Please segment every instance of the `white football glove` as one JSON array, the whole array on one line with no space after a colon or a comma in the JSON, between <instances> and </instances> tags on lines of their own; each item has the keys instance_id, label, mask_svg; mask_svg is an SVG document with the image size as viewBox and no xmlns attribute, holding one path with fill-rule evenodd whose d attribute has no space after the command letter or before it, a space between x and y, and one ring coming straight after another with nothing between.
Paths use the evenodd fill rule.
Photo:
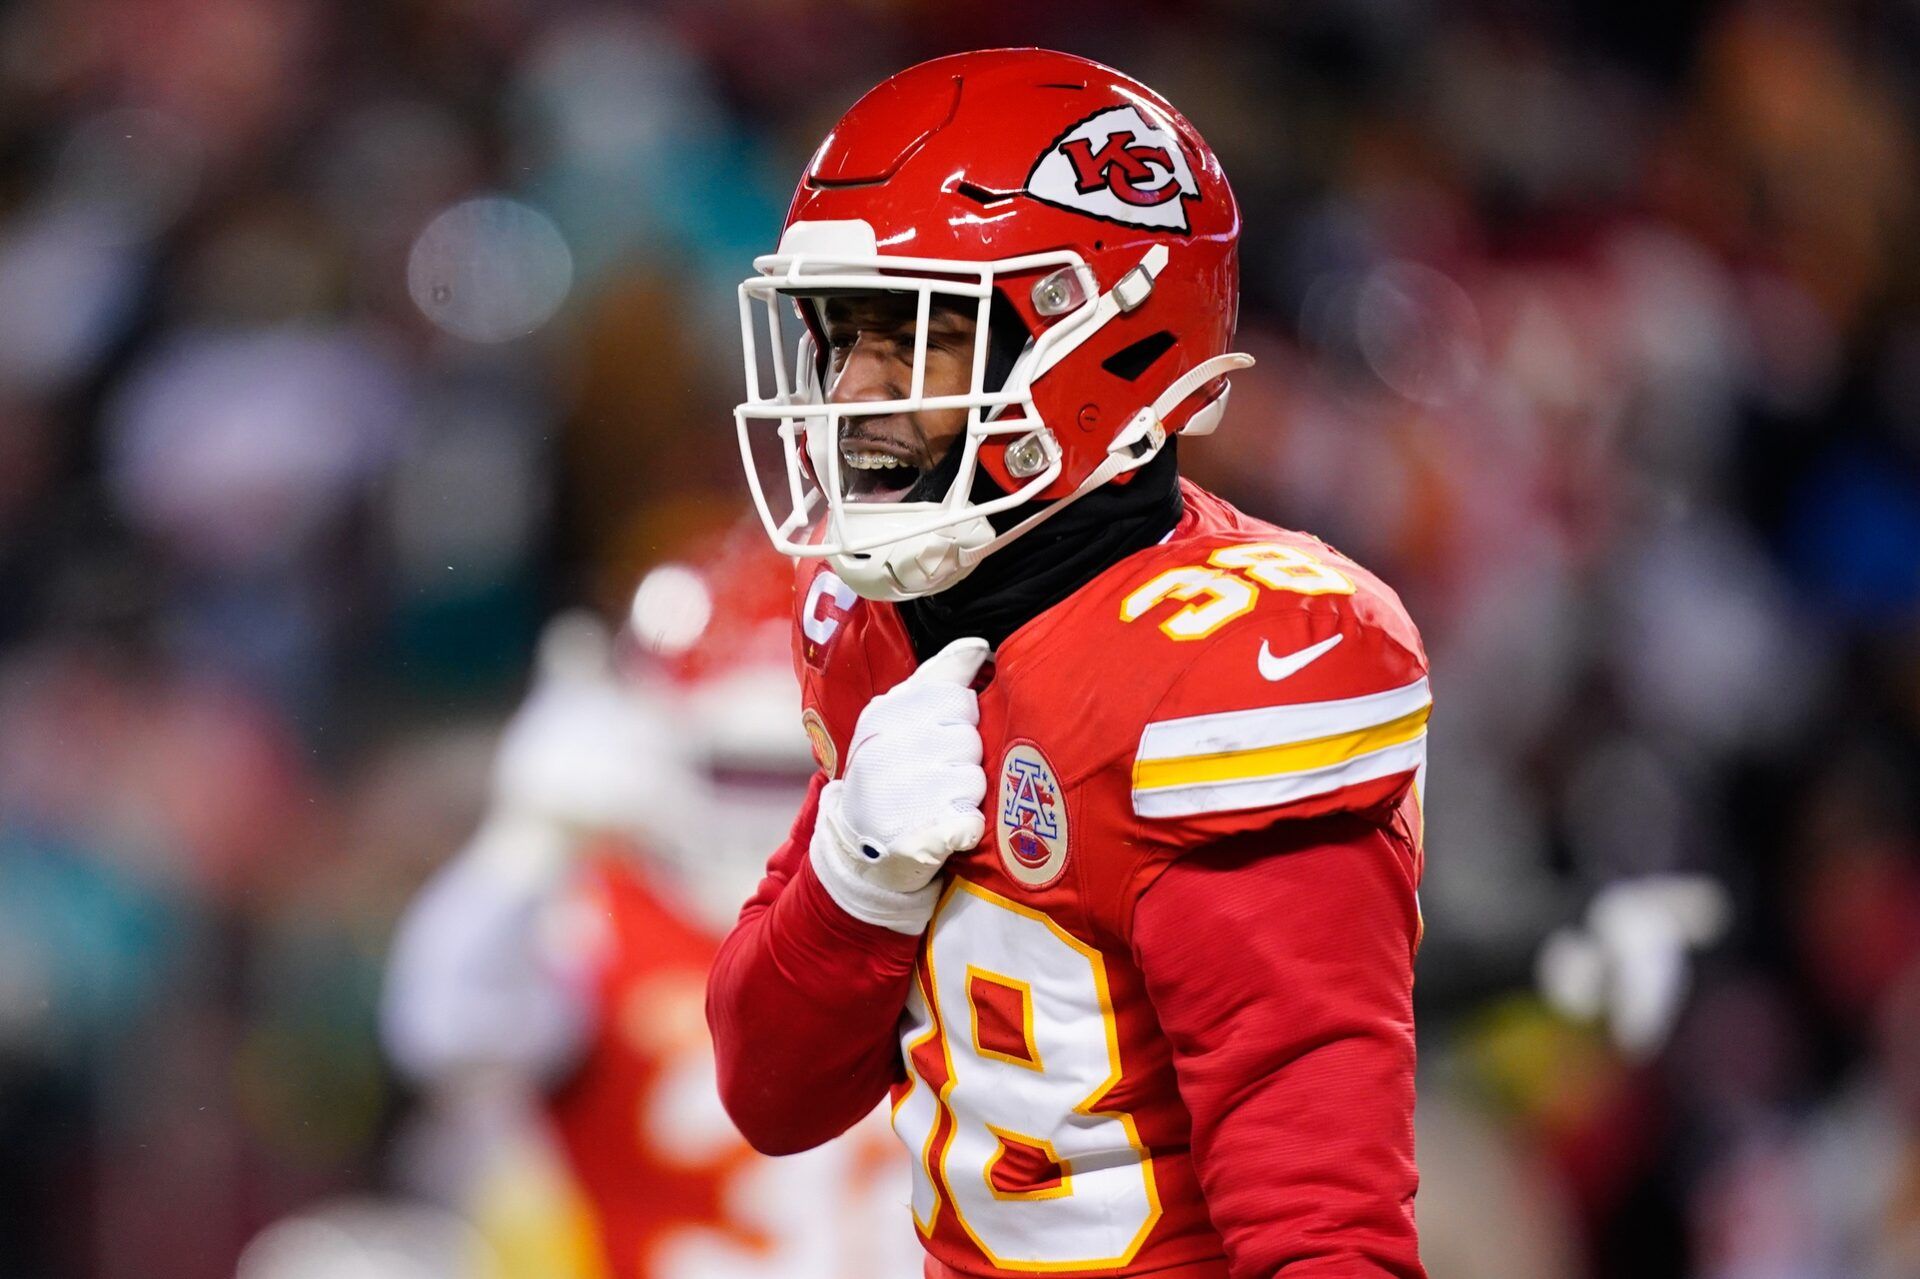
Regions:
<instances>
[{"instance_id":1,"label":"white football glove","mask_svg":"<svg viewBox=\"0 0 1920 1279\"><path fill-rule=\"evenodd\" d=\"M980 806L986 794L976 695L969 686L990 651L984 639L957 640L928 660L902 683L873 699L862 711L848 752L845 774L824 787L809 851L817 876L843 909L861 920L907 934L922 933L929 922L940 890L934 879L949 855L977 846L986 829Z\"/></svg>"}]
</instances>

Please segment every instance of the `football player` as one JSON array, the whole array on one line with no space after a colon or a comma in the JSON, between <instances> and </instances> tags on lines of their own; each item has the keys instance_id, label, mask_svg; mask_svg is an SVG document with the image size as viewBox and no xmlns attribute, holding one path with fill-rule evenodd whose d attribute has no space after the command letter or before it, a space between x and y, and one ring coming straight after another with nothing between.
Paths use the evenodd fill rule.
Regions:
<instances>
[{"instance_id":1,"label":"football player","mask_svg":"<svg viewBox=\"0 0 1920 1279\"><path fill-rule=\"evenodd\" d=\"M502 1130L498 1160L476 1169L475 1185L454 1191L489 1227L511 1273L580 1279L831 1279L895 1269L914 1252L910 1227L892 1210L908 1189L877 1115L857 1137L799 1162L766 1160L745 1147L718 1102L712 1048L699 1012L704 978L727 922L754 881L766 846L780 837L813 769L786 650L791 570L751 529L752 543L726 547L712 564L656 568L636 593L627 664L594 618L563 617L544 636L536 687L506 730L496 763L491 814L466 850L444 867L413 904L393 946L383 1020L394 1060L469 1128ZM531 1111L540 1118L529 1133L516 1117Z\"/></svg>"},{"instance_id":2,"label":"football player","mask_svg":"<svg viewBox=\"0 0 1920 1279\"><path fill-rule=\"evenodd\" d=\"M757 506L777 547L800 560L794 644L820 775L712 969L707 1004L728 1112L760 1150L797 1152L830 1140L887 1095L916 1178L911 1208L931 1275L1148 1274L1169 1278L1421 1275L1414 1220L1412 961L1419 938L1420 797L1430 693L1420 638L1391 589L1326 543L1249 517L1177 475L1175 441L1221 424L1236 320L1239 212L1217 159L1188 122L1147 86L1083 58L1030 49L966 53L910 68L871 91L830 131L801 178L780 243L740 288L749 390L735 417Z\"/></svg>"}]
</instances>

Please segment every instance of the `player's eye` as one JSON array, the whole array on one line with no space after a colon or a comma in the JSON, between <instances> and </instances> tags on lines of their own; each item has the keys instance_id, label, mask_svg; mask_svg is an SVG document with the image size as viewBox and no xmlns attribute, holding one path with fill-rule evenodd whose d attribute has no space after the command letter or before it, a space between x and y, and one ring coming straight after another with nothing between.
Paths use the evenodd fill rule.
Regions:
<instances>
[{"instance_id":1,"label":"player's eye","mask_svg":"<svg viewBox=\"0 0 1920 1279\"><path fill-rule=\"evenodd\" d=\"M883 326L867 329L854 337L864 337L867 344L878 356L895 361L910 361L914 350L914 330L911 325L903 326Z\"/></svg>"},{"instance_id":2,"label":"player's eye","mask_svg":"<svg viewBox=\"0 0 1920 1279\"><path fill-rule=\"evenodd\" d=\"M910 362L915 348L915 326L909 322L904 324L855 324L831 325L827 327L825 339L831 361L835 368L843 366L855 348L863 345L877 356L897 362ZM938 348L946 344L939 331L929 329L929 348Z\"/></svg>"}]
</instances>

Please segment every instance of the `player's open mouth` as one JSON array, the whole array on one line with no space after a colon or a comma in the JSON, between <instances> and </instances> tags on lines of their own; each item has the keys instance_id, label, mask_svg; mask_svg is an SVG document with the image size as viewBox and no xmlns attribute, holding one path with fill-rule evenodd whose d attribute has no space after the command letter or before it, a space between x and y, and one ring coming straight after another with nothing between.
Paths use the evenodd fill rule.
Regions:
<instances>
[{"instance_id":1,"label":"player's open mouth","mask_svg":"<svg viewBox=\"0 0 1920 1279\"><path fill-rule=\"evenodd\" d=\"M897 502L910 491L923 473L918 457L913 451L888 441L867 438L843 439L840 444L842 473L847 499L860 502Z\"/></svg>"}]
</instances>

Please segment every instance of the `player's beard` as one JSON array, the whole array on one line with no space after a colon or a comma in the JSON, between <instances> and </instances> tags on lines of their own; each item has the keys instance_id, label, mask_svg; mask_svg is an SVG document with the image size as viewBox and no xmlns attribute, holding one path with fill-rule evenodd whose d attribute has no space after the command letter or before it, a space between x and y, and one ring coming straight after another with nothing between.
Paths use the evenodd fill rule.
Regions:
<instances>
[{"instance_id":1,"label":"player's beard","mask_svg":"<svg viewBox=\"0 0 1920 1279\"><path fill-rule=\"evenodd\" d=\"M945 497L958 475L963 451L962 436L954 439L938 462L922 470L915 482L899 500L906 502L922 501L937 502ZM979 480L987 478L983 468L976 472L974 488L977 494L980 488Z\"/></svg>"}]
</instances>

